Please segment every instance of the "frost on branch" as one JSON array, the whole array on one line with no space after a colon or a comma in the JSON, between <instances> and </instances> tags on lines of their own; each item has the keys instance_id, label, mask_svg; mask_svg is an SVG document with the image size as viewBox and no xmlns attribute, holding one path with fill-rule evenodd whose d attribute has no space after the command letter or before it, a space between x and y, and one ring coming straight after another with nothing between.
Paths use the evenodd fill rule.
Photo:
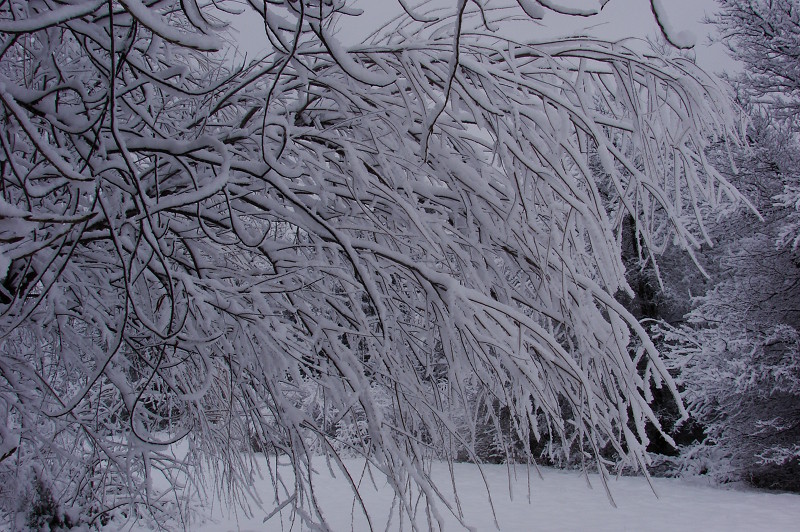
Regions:
<instances>
[{"instance_id":1,"label":"frost on branch","mask_svg":"<svg viewBox=\"0 0 800 532\"><path fill-rule=\"evenodd\" d=\"M80 505L93 517L132 512L145 503L151 515L173 511L162 487L189 494L197 480L246 490L253 447L293 461L296 480L275 478L274 503L294 506L306 520L318 521L309 453L318 449L336 464L342 451L365 455L399 495L398 512L413 515L417 494L434 503L439 493L426 474L424 459L474 454L478 418L505 407L512 431L497 444L509 454L515 442L549 441L551 454L573 453L605 472L611 455L624 464L644 465L645 423L657 423L646 401L651 385L674 387L645 331L614 297L628 291L620 258L621 221L632 215L638 236L654 254L673 239L689 250L703 237L700 207L735 193L703 159L707 138L735 135L726 98L687 60L639 56L621 45L580 38L532 45L502 39L484 29L485 19L466 9L461 18L418 16L391 37L348 51L335 42L327 21L343 3L270 2L262 13L275 51L261 62L236 71L197 42L214 13L191 2L161 2L152 7L131 1L55 18L45 2L3 4L2 20L53 20L47 27L4 33L0 74L2 168L0 250L9 264L0 291L0 392L5 440L21 442L0 464L6 478L18 467L48 459L67 472L52 486L63 505ZM632 335L640 347L631 358Z\"/></svg>"}]
</instances>

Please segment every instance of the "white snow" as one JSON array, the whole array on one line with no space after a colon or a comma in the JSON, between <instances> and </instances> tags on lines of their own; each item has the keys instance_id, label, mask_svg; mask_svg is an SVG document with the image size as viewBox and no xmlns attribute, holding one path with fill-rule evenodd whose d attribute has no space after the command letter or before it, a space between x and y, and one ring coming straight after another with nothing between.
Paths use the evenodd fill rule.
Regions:
<instances>
[{"instance_id":1,"label":"white snow","mask_svg":"<svg viewBox=\"0 0 800 532\"><path fill-rule=\"evenodd\" d=\"M534 19L542 19L545 13L544 9L541 4L533 0L517 0L520 6L526 14L530 17Z\"/></svg>"},{"instance_id":2,"label":"white snow","mask_svg":"<svg viewBox=\"0 0 800 532\"><path fill-rule=\"evenodd\" d=\"M2 249L0 249L0 281L4 281L11 263L9 258L3 254Z\"/></svg>"},{"instance_id":3,"label":"white snow","mask_svg":"<svg viewBox=\"0 0 800 532\"><path fill-rule=\"evenodd\" d=\"M492 497L499 530L511 532L537 530L560 531L752 531L756 530L783 531L797 530L800 523L800 495L762 492L744 489L728 490L707 485L700 481L652 478L658 498L643 477L622 477L610 480L609 486L618 508L611 506L597 474L587 478L579 472L541 468L542 478L530 469L530 501L528 497L527 467L519 466L512 469L510 482L506 466L489 465L482 468ZM219 501L203 505L205 522L194 521L187 529L199 532L307 531L297 521L292 527L288 510L263 523L263 519L273 509L269 493L274 491L268 480L262 480L255 486L267 501L264 509L258 510L250 518L221 507ZM333 479L323 461L318 460L315 492L334 531L369 530L368 523L355 505L349 488L343 478ZM496 530L484 483L476 466L468 464L455 464L454 469L462 508L467 522L478 531ZM411 530L407 520L401 528L394 514L390 527L386 527L392 505L392 491L380 483L377 490L366 480L362 494L375 530ZM444 493L451 494L449 473L445 463L435 463L432 472ZM464 529L452 515L442 508L447 530L459 531ZM347 464L355 479L359 478L363 461L349 460ZM426 520L421 516L417 523L427 531ZM133 528L138 532L150 530L146 528ZM509 485L513 493L513 501L509 494Z\"/></svg>"},{"instance_id":4,"label":"white snow","mask_svg":"<svg viewBox=\"0 0 800 532\"><path fill-rule=\"evenodd\" d=\"M663 0L651 0L651 5L658 24L669 41L676 47L685 49L694 47L697 41L696 35L692 32L688 30L680 30L676 25L672 23L672 19L667 14L668 10Z\"/></svg>"}]
</instances>

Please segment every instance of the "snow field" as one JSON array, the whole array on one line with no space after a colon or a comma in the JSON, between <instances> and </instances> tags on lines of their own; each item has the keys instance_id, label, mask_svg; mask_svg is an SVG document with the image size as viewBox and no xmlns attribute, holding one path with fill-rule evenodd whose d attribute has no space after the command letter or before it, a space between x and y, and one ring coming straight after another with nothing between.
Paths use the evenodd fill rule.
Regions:
<instances>
[{"instance_id":1,"label":"snow field","mask_svg":"<svg viewBox=\"0 0 800 532\"><path fill-rule=\"evenodd\" d=\"M741 489L723 489L707 485L700 479L694 481L658 478L651 479L657 495L653 493L646 479L639 477L611 478L609 486L617 507L611 505L598 475L585 476L579 472L540 468L542 479L532 467L530 473L530 500L528 494L527 468L523 466L486 465L482 467L485 483L478 468L471 464L454 464L454 472L460 503L466 522L478 531L501 530L505 532L542 531L791 531L800 530L800 495ZM250 518L224 507L216 500L201 506L205 510L187 529L199 532L301 532L309 529L298 522L292 523L289 510L285 510L264 523L263 518L274 509L269 493L274 491L267 477L255 485L256 490L264 495L265 507L254 511ZM356 504L349 488L341 473L333 477L322 459L316 466L315 491L332 531L369 531L369 524ZM392 509L392 490L376 476L376 486L364 478L361 494L375 530L399 531L413 529L408 521L400 523ZM447 464L434 463L432 472L441 489L453 500ZM440 508L446 530L460 531L465 529L446 509ZM345 461L354 479L358 482L364 463L354 459ZM416 522L424 530L428 529L424 510ZM493 501L497 527L487 497L486 485ZM138 532L145 532L148 528L133 528Z\"/></svg>"}]
</instances>

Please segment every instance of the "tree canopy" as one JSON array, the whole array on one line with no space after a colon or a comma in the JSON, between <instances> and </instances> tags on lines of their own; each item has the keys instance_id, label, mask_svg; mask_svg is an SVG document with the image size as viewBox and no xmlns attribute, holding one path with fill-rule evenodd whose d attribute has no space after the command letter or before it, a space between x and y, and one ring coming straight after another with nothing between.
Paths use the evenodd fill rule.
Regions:
<instances>
[{"instance_id":1,"label":"tree canopy","mask_svg":"<svg viewBox=\"0 0 800 532\"><path fill-rule=\"evenodd\" d=\"M254 449L291 459L296 478L274 480L274 504L293 506L307 522L318 522L309 454L320 451L336 462L343 451L361 454L395 487L401 513L414 514L416 496L435 504L439 491L426 474L425 459L473 455L480 417L512 420L499 445L509 455L517 442L548 441L550 454L575 454L605 472L610 464L645 465L646 423L658 423L648 404L652 385L677 390L646 332L615 297L629 291L620 254L623 220L632 219L643 253L656 254L671 241L691 252L705 238L703 210L738 194L705 159L709 141L736 138L738 128L727 94L681 54L640 54L624 45L580 37L540 43L511 39L494 30L506 22L560 7L553 1L523 1L508 7L457 0L452 11L414 9L367 44L345 48L332 31L338 17L358 15L345 1L277 0L202 4L194 0L8 1L0 3L0 388L0 475L18 485L31 474L66 507L78 507L90 522L120 515L168 518L204 477L220 488L246 489ZM273 51L260 61L238 67L226 54L231 44L221 17L227 8L262 17ZM337 428L344 421L354 428L346 439Z\"/></svg>"}]
</instances>

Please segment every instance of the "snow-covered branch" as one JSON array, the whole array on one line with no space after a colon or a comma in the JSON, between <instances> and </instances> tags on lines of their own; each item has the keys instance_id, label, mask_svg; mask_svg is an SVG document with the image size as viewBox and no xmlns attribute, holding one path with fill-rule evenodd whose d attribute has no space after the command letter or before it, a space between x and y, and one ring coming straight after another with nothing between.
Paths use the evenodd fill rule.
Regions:
<instances>
[{"instance_id":1,"label":"snow-covered branch","mask_svg":"<svg viewBox=\"0 0 800 532\"><path fill-rule=\"evenodd\" d=\"M727 97L688 60L639 55L620 44L579 38L532 45L504 39L486 30L480 13L464 9L453 16L417 14L402 26L402 34L345 51L329 29L344 2L270 1L251 12L264 17L276 50L259 63L233 70L210 39L214 10L196 3L127 1L82 8L13 1L0 7L2 127L0 230L0 404L5 426L0 447L25 466L39 454L65 468L60 499L98 517L122 505L147 504L168 512L154 476L172 487L199 479L202 464L236 487L246 489L250 451L266 450L294 461L296 484L275 479L276 501L288 500L310 521L321 519L314 504L309 452L361 452L390 480L407 512L415 511L410 481L433 503L440 497L424 466L425 458L475 454L477 418L507 408L513 430L497 437L508 456L517 443L547 438L553 454L578 452L606 471L605 450L614 449L620 464L645 464L646 422L657 423L646 398L653 382L678 392L642 327L614 298L627 287L620 246L623 219L633 216L637 234L652 253L674 239L688 249L704 238L701 209L737 194L703 157L709 138L736 138L736 125ZM186 458L170 458L170 444L188 441ZM634 359L628 351L633 336L643 348Z\"/></svg>"}]
</instances>

